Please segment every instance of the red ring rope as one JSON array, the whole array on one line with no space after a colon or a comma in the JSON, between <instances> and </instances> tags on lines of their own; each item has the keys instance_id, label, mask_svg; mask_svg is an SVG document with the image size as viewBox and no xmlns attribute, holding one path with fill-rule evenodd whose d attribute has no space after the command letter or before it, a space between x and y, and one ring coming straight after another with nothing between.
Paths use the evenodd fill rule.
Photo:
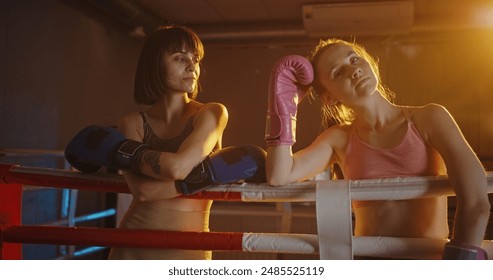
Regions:
<instances>
[{"instance_id":1,"label":"red ring rope","mask_svg":"<svg viewBox=\"0 0 493 280\"><path fill-rule=\"evenodd\" d=\"M4 242L19 243L51 244L60 245L90 245L114 247L168 248L173 249L196 250L242 250L242 241L243 233L233 232L186 232L155 230L129 229L96 228L88 227L66 227L44 226L12 226L2 225L0 228L0 236L2 236Z\"/></svg>"}]
</instances>

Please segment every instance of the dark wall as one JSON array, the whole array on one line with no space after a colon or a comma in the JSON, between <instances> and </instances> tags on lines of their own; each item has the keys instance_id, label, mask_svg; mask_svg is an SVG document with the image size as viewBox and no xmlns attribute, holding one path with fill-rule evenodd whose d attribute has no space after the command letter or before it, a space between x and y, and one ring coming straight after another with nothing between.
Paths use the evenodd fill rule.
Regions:
<instances>
[{"instance_id":1,"label":"dark wall","mask_svg":"<svg viewBox=\"0 0 493 280\"><path fill-rule=\"evenodd\" d=\"M270 72L272 67L278 59L285 55L292 54L306 55L309 49L305 46L273 47L259 45L261 46L237 47L212 47L207 49L206 57L204 62L205 72L203 76L203 84L204 90L199 98L205 101L216 100L225 104L228 109L230 117L229 123L223 138L225 146L229 145L253 143L264 147L264 133L267 103L267 92ZM301 104L298 115L297 147L305 146L310 143L320 127L318 103L310 103L307 98Z\"/></svg>"},{"instance_id":2,"label":"dark wall","mask_svg":"<svg viewBox=\"0 0 493 280\"><path fill-rule=\"evenodd\" d=\"M110 30L57 1L5 1L0 10L0 107L0 147L13 148L54 149L62 149L72 135L88 124L114 124L117 117L130 110L134 110L131 94L133 69L136 62L138 51L142 42L131 38L124 34Z\"/></svg>"}]
</instances>

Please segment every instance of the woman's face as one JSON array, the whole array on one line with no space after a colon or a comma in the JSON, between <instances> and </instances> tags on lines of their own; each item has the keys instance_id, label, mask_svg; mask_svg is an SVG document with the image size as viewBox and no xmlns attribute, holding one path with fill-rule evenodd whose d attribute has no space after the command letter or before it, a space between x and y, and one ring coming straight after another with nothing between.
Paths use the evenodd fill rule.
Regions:
<instances>
[{"instance_id":1,"label":"woman's face","mask_svg":"<svg viewBox=\"0 0 493 280\"><path fill-rule=\"evenodd\" d=\"M190 93L195 91L198 85L198 81L200 74L200 57L195 53L184 51L179 51L181 52L167 53L164 57L163 66L166 70L167 77L165 79L167 88L172 92L184 93L185 92Z\"/></svg>"},{"instance_id":2,"label":"woman's face","mask_svg":"<svg viewBox=\"0 0 493 280\"><path fill-rule=\"evenodd\" d=\"M372 95L375 91L377 87L377 78L370 65L367 61L357 54L351 46L343 44L335 44L323 50L319 57L316 67L318 84L323 88L322 97L328 101L334 102L336 101L348 105L356 104L365 97Z\"/></svg>"}]
</instances>

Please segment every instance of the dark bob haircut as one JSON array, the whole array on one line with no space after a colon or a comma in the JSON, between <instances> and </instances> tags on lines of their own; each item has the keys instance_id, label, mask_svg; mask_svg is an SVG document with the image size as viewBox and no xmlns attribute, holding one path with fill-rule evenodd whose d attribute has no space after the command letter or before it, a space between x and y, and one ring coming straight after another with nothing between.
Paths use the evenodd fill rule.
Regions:
<instances>
[{"instance_id":1,"label":"dark bob haircut","mask_svg":"<svg viewBox=\"0 0 493 280\"><path fill-rule=\"evenodd\" d=\"M165 78L167 73L165 67L163 67L163 56L171 53L180 52L183 50L197 54L200 60L203 58L204 54L203 44L197 34L187 27L179 26L162 26L153 31L146 40L143 47L139 58L135 75L134 86L134 99L137 104L152 105L162 96L166 89ZM191 99L195 99L198 93L199 85L196 89L188 94Z\"/></svg>"}]
</instances>

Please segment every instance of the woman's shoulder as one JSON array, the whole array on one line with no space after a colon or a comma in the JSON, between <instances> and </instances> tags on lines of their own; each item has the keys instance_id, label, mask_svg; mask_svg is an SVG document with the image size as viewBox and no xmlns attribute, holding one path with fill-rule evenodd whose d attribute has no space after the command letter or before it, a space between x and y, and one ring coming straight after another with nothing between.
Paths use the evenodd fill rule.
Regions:
<instances>
[{"instance_id":1,"label":"woman's shoulder","mask_svg":"<svg viewBox=\"0 0 493 280\"><path fill-rule=\"evenodd\" d=\"M424 115L442 112L447 110L443 105L436 103L429 103L424 105L418 106L400 106L405 110L406 110L412 114Z\"/></svg>"},{"instance_id":2,"label":"woman's shoulder","mask_svg":"<svg viewBox=\"0 0 493 280\"><path fill-rule=\"evenodd\" d=\"M199 117L208 116L206 115L211 115L211 114L219 118L229 117L228 116L228 112L226 106L221 103L216 102L200 103L196 102L198 103L194 106L197 106L197 111L196 115Z\"/></svg>"},{"instance_id":3,"label":"woman's shoulder","mask_svg":"<svg viewBox=\"0 0 493 280\"><path fill-rule=\"evenodd\" d=\"M438 119L438 120L444 117L449 117L450 115L447 109L443 105L435 103L430 103L420 106L402 106L408 113L408 115L412 118L414 122L424 122L424 123L432 121Z\"/></svg>"},{"instance_id":4,"label":"woman's shoulder","mask_svg":"<svg viewBox=\"0 0 493 280\"><path fill-rule=\"evenodd\" d=\"M199 110L216 110L220 112L225 111L227 111L227 109L225 105L221 103L217 102L209 102L205 103L197 103L198 105Z\"/></svg>"},{"instance_id":5,"label":"woman's shoulder","mask_svg":"<svg viewBox=\"0 0 493 280\"><path fill-rule=\"evenodd\" d=\"M342 133L346 134L350 132L353 128L353 124L351 123L347 123L345 124L336 124L329 127L323 132L325 132L333 134L338 134Z\"/></svg>"},{"instance_id":6,"label":"woman's shoulder","mask_svg":"<svg viewBox=\"0 0 493 280\"><path fill-rule=\"evenodd\" d=\"M339 146L345 146L349 138L351 133L353 130L353 125L351 124L338 124L329 127L322 132L320 136L321 139L324 139L330 143L332 147Z\"/></svg>"},{"instance_id":7,"label":"woman's shoulder","mask_svg":"<svg viewBox=\"0 0 493 280\"><path fill-rule=\"evenodd\" d=\"M422 137L426 140L436 131L441 131L441 127L447 127L455 122L452 116L444 106L439 104L434 103L430 103L422 106L410 107L406 107L408 111L409 116L420 133Z\"/></svg>"},{"instance_id":8,"label":"woman's shoulder","mask_svg":"<svg viewBox=\"0 0 493 280\"><path fill-rule=\"evenodd\" d=\"M142 117L141 112L134 111L136 112L131 112L126 114L122 116L118 119L118 126L122 125L123 126L135 126L142 123Z\"/></svg>"},{"instance_id":9,"label":"woman's shoulder","mask_svg":"<svg viewBox=\"0 0 493 280\"><path fill-rule=\"evenodd\" d=\"M126 136L130 138L135 139L136 137L143 138L143 120L140 112L131 112L119 118L117 125L118 130L121 132Z\"/></svg>"}]
</instances>

